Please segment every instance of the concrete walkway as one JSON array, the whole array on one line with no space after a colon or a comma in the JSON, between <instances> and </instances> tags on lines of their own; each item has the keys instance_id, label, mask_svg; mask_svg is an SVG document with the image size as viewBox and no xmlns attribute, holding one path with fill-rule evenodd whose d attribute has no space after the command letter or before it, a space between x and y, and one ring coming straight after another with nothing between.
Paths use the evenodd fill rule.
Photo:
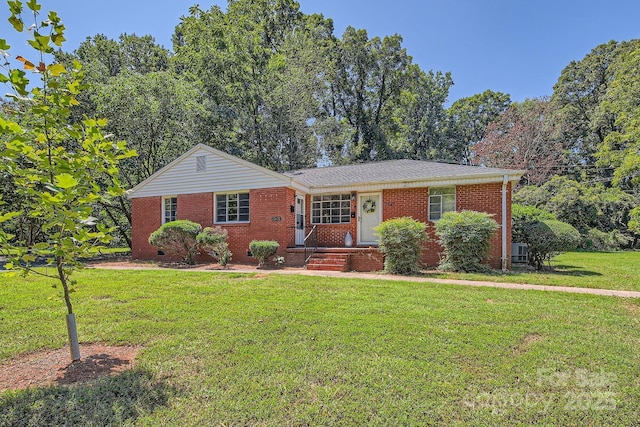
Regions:
<instances>
[{"instance_id":1,"label":"concrete walkway","mask_svg":"<svg viewBox=\"0 0 640 427\"><path fill-rule=\"evenodd\" d=\"M640 292L636 291L614 290L574 287L492 282L488 281L478 281L434 278L424 277L394 275L377 272L370 273L356 272L343 272L308 270L301 268L267 269L259 269L235 265L227 269L222 269L203 266L180 270L187 272L193 271L202 272L233 273L274 274L285 274L324 277L347 278L355 278L379 280L420 282L467 286L500 288L507 289L547 291L610 296L625 298L640 298ZM146 264L133 264L126 265L106 263L94 263L89 268L124 269L144 269L167 270L167 268Z\"/></svg>"}]
</instances>

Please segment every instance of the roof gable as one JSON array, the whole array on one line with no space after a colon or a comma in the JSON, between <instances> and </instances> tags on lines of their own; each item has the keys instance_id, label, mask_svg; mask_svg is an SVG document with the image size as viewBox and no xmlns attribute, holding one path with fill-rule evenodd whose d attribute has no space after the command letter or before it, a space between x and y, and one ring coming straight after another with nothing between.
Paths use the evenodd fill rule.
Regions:
<instances>
[{"instance_id":1,"label":"roof gable","mask_svg":"<svg viewBox=\"0 0 640 427\"><path fill-rule=\"evenodd\" d=\"M194 147L161 169L129 191L127 196L131 198L209 192L239 191L260 188L291 186L293 182L291 178L279 173L275 172L202 144L198 144Z\"/></svg>"}]
</instances>

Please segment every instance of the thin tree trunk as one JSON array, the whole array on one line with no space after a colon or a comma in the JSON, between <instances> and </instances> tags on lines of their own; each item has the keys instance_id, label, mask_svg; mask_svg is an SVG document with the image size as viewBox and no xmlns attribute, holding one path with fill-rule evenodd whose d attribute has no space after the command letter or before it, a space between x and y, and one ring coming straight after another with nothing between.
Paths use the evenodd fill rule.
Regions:
<instances>
[{"instance_id":1,"label":"thin tree trunk","mask_svg":"<svg viewBox=\"0 0 640 427\"><path fill-rule=\"evenodd\" d=\"M75 319L69 293L69 287L63 267L63 262L62 257L57 257L56 260L58 276L63 287L65 304L66 304L68 313L66 319L69 339L71 358L73 362L80 360L80 355L79 344Z\"/></svg>"}]
</instances>

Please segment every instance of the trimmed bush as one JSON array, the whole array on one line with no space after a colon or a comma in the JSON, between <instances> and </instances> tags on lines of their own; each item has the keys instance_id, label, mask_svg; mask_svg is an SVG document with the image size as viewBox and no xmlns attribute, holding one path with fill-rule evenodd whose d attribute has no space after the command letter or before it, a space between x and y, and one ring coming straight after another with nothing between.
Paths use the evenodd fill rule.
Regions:
<instances>
[{"instance_id":1,"label":"trimmed bush","mask_svg":"<svg viewBox=\"0 0 640 427\"><path fill-rule=\"evenodd\" d=\"M231 259L232 255L231 251L229 250L228 243L226 242L228 234L226 230L220 227L207 227L200 233L196 237L197 242L202 250L206 252L223 267L226 266Z\"/></svg>"},{"instance_id":2,"label":"trimmed bush","mask_svg":"<svg viewBox=\"0 0 640 427\"><path fill-rule=\"evenodd\" d=\"M183 262L190 265L195 264L195 259L199 251L199 246L196 238L202 229L201 224L186 220L176 220L164 224L157 230L151 234L148 240L150 244L158 249L181 257Z\"/></svg>"},{"instance_id":3,"label":"trimmed bush","mask_svg":"<svg viewBox=\"0 0 640 427\"><path fill-rule=\"evenodd\" d=\"M551 213L542 209L532 206L516 204L512 204L512 242L525 242L524 229L527 224L542 220L556 220L557 218Z\"/></svg>"},{"instance_id":4,"label":"trimmed bush","mask_svg":"<svg viewBox=\"0 0 640 427\"><path fill-rule=\"evenodd\" d=\"M258 267L264 266L264 263L268 261L269 257L275 255L279 247L279 243L275 241L262 241L254 240L250 242L249 248L251 252L252 256L258 260Z\"/></svg>"},{"instance_id":5,"label":"trimmed bush","mask_svg":"<svg viewBox=\"0 0 640 427\"><path fill-rule=\"evenodd\" d=\"M447 212L435 223L436 233L445 252L444 256L437 269L448 271L460 271L465 272L486 271L490 268L482 263L490 249L490 239L498 228L497 222L487 213L472 211L464 211L460 212Z\"/></svg>"},{"instance_id":6,"label":"trimmed bush","mask_svg":"<svg viewBox=\"0 0 640 427\"><path fill-rule=\"evenodd\" d=\"M381 252L385 255L384 267L385 271L394 274L410 274L418 272L420 268L420 259L422 251L422 244L428 240L426 232L426 224L415 220L409 217L402 217L385 221L375 227L375 231L379 238Z\"/></svg>"},{"instance_id":7,"label":"trimmed bush","mask_svg":"<svg viewBox=\"0 0 640 427\"><path fill-rule=\"evenodd\" d=\"M529 263L535 267L538 271L542 269L545 261L550 261L551 258L559 253L573 250L581 243L581 237L579 232L570 224L555 220L541 220L526 225L524 229L524 242L528 244L528 249Z\"/></svg>"},{"instance_id":8,"label":"trimmed bush","mask_svg":"<svg viewBox=\"0 0 640 427\"><path fill-rule=\"evenodd\" d=\"M604 232L594 228L589 230L587 234L583 239L582 248L591 251L617 251L628 245L633 239L629 236L622 233L617 230L613 230L608 232Z\"/></svg>"}]
</instances>

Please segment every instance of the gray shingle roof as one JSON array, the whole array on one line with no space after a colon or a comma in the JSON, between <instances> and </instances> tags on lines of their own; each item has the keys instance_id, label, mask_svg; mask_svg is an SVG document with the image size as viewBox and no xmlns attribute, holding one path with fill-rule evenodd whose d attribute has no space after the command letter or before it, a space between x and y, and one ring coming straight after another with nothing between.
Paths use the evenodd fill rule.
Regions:
<instances>
[{"instance_id":1,"label":"gray shingle roof","mask_svg":"<svg viewBox=\"0 0 640 427\"><path fill-rule=\"evenodd\" d=\"M306 169L286 172L285 175L308 187L326 187L402 181L417 181L454 178L471 178L491 176L516 175L521 175L523 171L515 170L451 164L414 160L403 159L348 165Z\"/></svg>"}]
</instances>

